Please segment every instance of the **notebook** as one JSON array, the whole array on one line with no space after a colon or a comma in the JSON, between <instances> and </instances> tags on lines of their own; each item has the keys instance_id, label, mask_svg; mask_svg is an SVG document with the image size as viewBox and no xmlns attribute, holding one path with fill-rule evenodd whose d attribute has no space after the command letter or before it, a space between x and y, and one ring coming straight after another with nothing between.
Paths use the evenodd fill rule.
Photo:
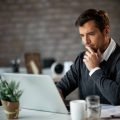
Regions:
<instances>
[{"instance_id":1,"label":"notebook","mask_svg":"<svg viewBox=\"0 0 120 120\"><path fill-rule=\"evenodd\" d=\"M68 111L57 89L54 82L51 78L50 76L46 75L40 75L30 74L12 73L1 73L1 77L6 80L15 80L19 82L20 82L20 89L24 90L23 91L23 93L20 99L20 104L21 108L23 108L37 110L51 112L67 114L68 112Z\"/></svg>"}]
</instances>

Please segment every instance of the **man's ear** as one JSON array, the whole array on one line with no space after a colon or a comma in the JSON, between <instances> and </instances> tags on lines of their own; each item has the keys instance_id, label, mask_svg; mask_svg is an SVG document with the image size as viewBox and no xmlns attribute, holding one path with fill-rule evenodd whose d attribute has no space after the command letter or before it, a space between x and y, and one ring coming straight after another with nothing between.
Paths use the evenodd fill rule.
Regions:
<instances>
[{"instance_id":1,"label":"man's ear","mask_svg":"<svg viewBox=\"0 0 120 120\"><path fill-rule=\"evenodd\" d=\"M104 30L104 35L107 36L105 35L109 36L110 30L110 26L106 26Z\"/></svg>"}]
</instances>

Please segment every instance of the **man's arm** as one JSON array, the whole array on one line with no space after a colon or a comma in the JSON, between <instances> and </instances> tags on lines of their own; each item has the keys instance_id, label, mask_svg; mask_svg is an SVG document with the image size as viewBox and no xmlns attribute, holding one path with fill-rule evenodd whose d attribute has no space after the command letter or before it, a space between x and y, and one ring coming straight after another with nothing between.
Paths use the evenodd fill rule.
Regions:
<instances>
[{"instance_id":1,"label":"man's arm","mask_svg":"<svg viewBox=\"0 0 120 120\"><path fill-rule=\"evenodd\" d=\"M88 50L85 55L83 60L86 66L90 72L90 76L97 86L101 93L110 103L114 105L118 105L119 104L120 106L120 59L117 60L116 57L120 58L119 55L115 56L112 56L114 57L110 59L113 59L113 62L110 64L108 66L110 65L111 67L110 66L111 70L114 65L114 71L111 71L115 74L114 78L111 78L111 73L107 74L105 74L103 69L99 67L100 62L101 58L99 53L95 53L91 48L87 48ZM95 68L99 68L100 69L96 69L91 75L91 71L95 69Z\"/></svg>"},{"instance_id":2,"label":"man's arm","mask_svg":"<svg viewBox=\"0 0 120 120\"><path fill-rule=\"evenodd\" d=\"M99 69L92 74L91 77L92 79L90 80L93 80L101 92L102 94L111 104L116 105L120 105L120 62L120 60L118 64L117 64L119 67L117 67L116 76L114 79L114 80L109 78L103 71L102 69Z\"/></svg>"},{"instance_id":3,"label":"man's arm","mask_svg":"<svg viewBox=\"0 0 120 120\"><path fill-rule=\"evenodd\" d=\"M58 89L60 95L64 102L64 97L62 91L63 90Z\"/></svg>"},{"instance_id":4,"label":"man's arm","mask_svg":"<svg viewBox=\"0 0 120 120\"><path fill-rule=\"evenodd\" d=\"M80 65L80 56L78 56L75 61L74 63L70 68L70 69L65 75L62 79L61 81L56 84L57 88L62 92L62 95L64 98L70 93L78 87L78 80L80 77L79 78L80 74L80 69L79 71L80 67L79 69Z\"/></svg>"}]
</instances>

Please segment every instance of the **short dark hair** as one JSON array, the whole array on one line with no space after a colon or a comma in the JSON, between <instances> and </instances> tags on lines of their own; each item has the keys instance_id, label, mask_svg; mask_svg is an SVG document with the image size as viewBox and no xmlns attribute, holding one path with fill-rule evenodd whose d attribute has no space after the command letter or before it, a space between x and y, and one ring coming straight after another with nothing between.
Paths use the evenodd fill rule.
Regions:
<instances>
[{"instance_id":1,"label":"short dark hair","mask_svg":"<svg viewBox=\"0 0 120 120\"><path fill-rule=\"evenodd\" d=\"M101 10L91 9L87 9L89 10L84 11L77 19L75 23L75 26L79 26L77 27L82 26L87 22L91 20L93 20L96 24L98 28L99 28L101 32L104 30L105 26L107 26L108 25L109 27L109 18L107 13L105 11Z\"/></svg>"}]
</instances>

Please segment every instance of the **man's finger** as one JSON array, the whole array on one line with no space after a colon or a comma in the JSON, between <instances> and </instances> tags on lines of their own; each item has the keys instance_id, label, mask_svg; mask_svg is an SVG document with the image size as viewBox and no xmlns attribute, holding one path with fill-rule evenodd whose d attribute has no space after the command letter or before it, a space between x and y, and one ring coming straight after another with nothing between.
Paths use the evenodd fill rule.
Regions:
<instances>
[{"instance_id":1,"label":"man's finger","mask_svg":"<svg viewBox=\"0 0 120 120\"><path fill-rule=\"evenodd\" d=\"M86 50L85 55L90 56L91 53L88 51L87 52Z\"/></svg>"},{"instance_id":2,"label":"man's finger","mask_svg":"<svg viewBox=\"0 0 120 120\"><path fill-rule=\"evenodd\" d=\"M85 60L84 58L83 61L86 65L87 61L86 58Z\"/></svg>"},{"instance_id":3,"label":"man's finger","mask_svg":"<svg viewBox=\"0 0 120 120\"><path fill-rule=\"evenodd\" d=\"M85 54L84 59L88 59L88 55L87 57Z\"/></svg>"},{"instance_id":4,"label":"man's finger","mask_svg":"<svg viewBox=\"0 0 120 120\"><path fill-rule=\"evenodd\" d=\"M86 48L90 53L94 53L94 52L91 48L87 46Z\"/></svg>"}]
</instances>

